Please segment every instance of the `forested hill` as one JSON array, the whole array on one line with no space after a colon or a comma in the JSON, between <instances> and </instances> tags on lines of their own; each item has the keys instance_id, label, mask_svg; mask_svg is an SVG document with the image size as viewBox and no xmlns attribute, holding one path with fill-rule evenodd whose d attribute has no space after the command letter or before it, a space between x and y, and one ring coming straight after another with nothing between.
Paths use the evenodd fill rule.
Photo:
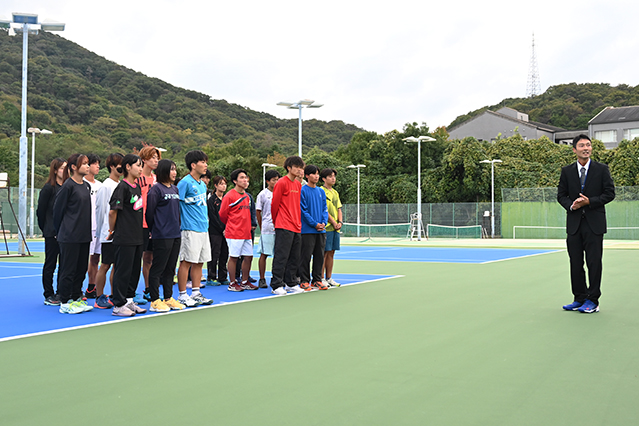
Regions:
<instances>
[{"instance_id":1,"label":"forested hill","mask_svg":"<svg viewBox=\"0 0 639 426\"><path fill-rule=\"evenodd\" d=\"M205 94L179 88L155 78L151 78L105 59L57 35L42 32L29 38L28 99L28 126L50 129L55 134L48 137L59 149L38 149L36 162L40 165L48 164L53 156L70 154L68 149L105 154L116 148L126 151L141 147L142 141L169 149L168 156L175 156L193 147L198 147L214 155L230 154L224 148L234 144L241 147L245 154L265 158L276 151L285 155L297 152L298 119L284 120L222 100L216 100ZM0 157L14 154L8 151L7 139L16 140L20 131L21 72L22 60L22 36L10 37L6 32L0 31L0 151ZM328 153L349 143L353 135L363 129L338 121L306 120L304 124L304 150L317 146Z\"/></svg>"},{"instance_id":2,"label":"forested hill","mask_svg":"<svg viewBox=\"0 0 639 426\"><path fill-rule=\"evenodd\" d=\"M488 106L482 108L457 117L448 127L450 129L478 115L487 110L496 111L503 107L509 107L529 115L530 120L563 128L567 130L574 130L587 129L588 122L605 107L610 106L617 107L639 105L639 85L634 87L624 84L613 86L602 83L591 83L583 84L571 83L549 87L544 94L528 98L508 98L496 105Z\"/></svg>"}]
</instances>

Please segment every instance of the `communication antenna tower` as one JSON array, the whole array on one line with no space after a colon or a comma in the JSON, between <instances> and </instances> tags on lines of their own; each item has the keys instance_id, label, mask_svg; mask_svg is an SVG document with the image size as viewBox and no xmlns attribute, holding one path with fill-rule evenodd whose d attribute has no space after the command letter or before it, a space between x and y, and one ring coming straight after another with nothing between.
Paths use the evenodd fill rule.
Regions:
<instances>
[{"instance_id":1,"label":"communication antenna tower","mask_svg":"<svg viewBox=\"0 0 639 426\"><path fill-rule=\"evenodd\" d=\"M533 32L532 43L532 53L530 63L528 79L526 94L527 97L533 97L539 95L541 92L541 87L539 77L539 72L538 70L535 49L534 33Z\"/></svg>"}]
</instances>

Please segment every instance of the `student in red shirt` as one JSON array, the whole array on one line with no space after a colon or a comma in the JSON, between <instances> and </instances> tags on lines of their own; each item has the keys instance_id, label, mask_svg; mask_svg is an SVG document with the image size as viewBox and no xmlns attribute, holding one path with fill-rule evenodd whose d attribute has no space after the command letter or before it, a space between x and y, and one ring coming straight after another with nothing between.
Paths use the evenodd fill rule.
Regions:
<instances>
[{"instance_id":1,"label":"student in red shirt","mask_svg":"<svg viewBox=\"0 0 639 426\"><path fill-rule=\"evenodd\" d=\"M259 288L248 281L253 254L251 211L251 201L246 190L249 185L249 178L246 171L242 169L237 169L232 172L230 177L235 187L224 195L219 212L220 220L226 225L225 232L229 253L228 270L230 281L228 288L229 291L257 290ZM243 257L242 266L242 277L246 277L246 281L238 283L236 279L237 262L239 257Z\"/></svg>"},{"instance_id":2,"label":"student in red shirt","mask_svg":"<svg viewBox=\"0 0 639 426\"><path fill-rule=\"evenodd\" d=\"M273 190L273 196L271 206L271 213L275 229L275 242L272 269L271 289L273 294L280 295L287 295L287 287L290 292L295 293L304 292L296 282L296 275L299 264L301 245L301 210L300 203L301 183L296 179L304 176L304 163L300 156L292 156L285 159L284 168L288 171L287 175L279 180Z\"/></svg>"}]
</instances>

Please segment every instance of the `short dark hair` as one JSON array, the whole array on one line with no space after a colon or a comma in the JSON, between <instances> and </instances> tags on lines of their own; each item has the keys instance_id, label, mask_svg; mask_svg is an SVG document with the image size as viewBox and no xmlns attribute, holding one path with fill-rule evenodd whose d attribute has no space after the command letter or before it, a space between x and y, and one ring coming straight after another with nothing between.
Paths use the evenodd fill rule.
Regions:
<instances>
[{"instance_id":1,"label":"short dark hair","mask_svg":"<svg viewBox=\"0 0 639 426\"><path fill-rule=\"evenodd\" d=\"M106 162L106 167L110 174L111 170L111 167L116 167L120 165L124 156L123 154L119 153L112 153L107 157Z\"/></svg>"},{"instance_id":2,"label":"short dark hair","mask_svg":"<svg viewBox=\"0 0 639 426\"><path fill-rule=\"evenodd\" d=\"M305 164L301 157L297 156L291 156L287 158L286 159L284 163L284 168L288 171L292 166L303 168Z\"/></svg>"},{"instance_id":3,"label":"short dark hair","mask_svg":"<svg viewBox=\"0 0 639 426\"><path fill-rule=\"evenodd\" d=\"M96 154L88 154L87 156L89 165L96 163L100 163L100 157Z\"/></svg>"},{"instance_id":4,"label":"short dark hair","mask_svg":"<svg viewBox=\"0 0 639 426\"><path fill-rule=\"evenodd\" d=\"M320 172L320 176L323 180L324 179L332 174L333 174L336 176L337 176L337 172L335 169L331 168L325 168Z\"/></svg>"},{"instance_id":5,"label":"short dark hair","mask_svg":"<svg viewBox=\"0 0 639 426\"><path fill-rule=\"evenodd\" d=\"M123 168L123 176L126 177L128 176L128 172L126 166L128 165L132 165L142 161L140 157L138 155L132 154L128 154L123 157L121 164L122 170Z\"/></svg>"},{"instance_id":6,"label":"short dark hair","mask_svg":"<svg viewBox=\"0 0 639 426\"><path fill-rule=\"evenodd\" d=\"M201 178L205 178L205 177L209 179L209 181L212 177L212 175L210 171L211 170L206 169L208 170L201 176Z\"/></svg>"},{"instance_id":7,"label":"short dark hair","mask_svg":"<svg viewBox=\"0 0 639 426\"><path fill-rule=\"evenodd\" d=\"M573 148L576 148L576 146L579 141L584 139L590 141L591 143L591 141L590 137L584 134L580 134L573 139L572 144Z\"/></svg>"},{"instance_id":8,"label":"short dark hair","mask_svg":"<svg viewBox=\"0 0 639 426\"><path fill-rule=\"evenodd\" d=\"M313 165L307 165L304 169L304 175L306 176L317 173L319 172L319 168L317 166Z\"/></svg>"},{"instance_id":9,"label":"short dark hair","mask_svg":"<svg viewBox=\"0 0 639 426\"><path fill-rule=\"evenodd\" d=\"M231 181L234 182L238 179L239 175L242 173L246 174L248 177L248 173L243 169L237 169L233 171L230 176Z\"/></svg>"},{"instance_id":10,"label":"short dark hair","mask_svg":"<svg viewBox=\"0 0 639 426\"><path fill-rule=\"evenodd\" d=\"M167 159L163 159L158 162L157 168L155 171L158 183L165 183L172 184L173 182L170 177L170 173L172 169L176 167L175 163L171 160Z\"/></svg>"},{"instance_id":11,"label":"short dark hair","mask_svg":"<svg viewBox=\"0 0 639 426\"><path fill-rule=\"evenodd\" d=\"M281 176L279 172L276 170L272 169L265 172L265 180L268 181L269 181L274 178L280 178Z\"/></svg>"},{"instance_id":12,"label":"short dark hair","mask_svg":"<svg viewBox=\"0 0 639 426\"><path fill-rule=\"evenodd\" d=\"M226 183L228 183L227 179L224 176L218 175L213 178L213 183L214 185L218 185L222 180Z\"/></svg>"},{"instance_id":13,"label":"short dark hair","mask_svg":"<svg viewBox=\"0 0 639 426\"><path fill-rule=\"evenodd\" d=\"M194 163L197 163L201 161L208 161L208 157L207 154L200 150L192 150L194 151L189 151L185 156L185 162L188 169L190 171L192 170L192 166L190 166Z\"/></svg>"}]
</instances>

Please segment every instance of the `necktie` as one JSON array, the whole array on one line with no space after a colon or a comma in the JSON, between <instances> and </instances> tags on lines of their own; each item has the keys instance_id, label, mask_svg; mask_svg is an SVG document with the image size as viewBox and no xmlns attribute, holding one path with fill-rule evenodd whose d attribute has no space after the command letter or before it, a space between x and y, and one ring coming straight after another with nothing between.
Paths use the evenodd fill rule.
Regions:
<instances>
[{"instance_id":1,"label":"necktie","mask_svg":"<svg viewBox=\"0 0 639 426\"><path fill-rule=\"evenodd\" d=\"M582 166L581 169L580 180L581 186L582 192L583 190L586 179L586 168Z\"/></svg>"}]
</instances>

